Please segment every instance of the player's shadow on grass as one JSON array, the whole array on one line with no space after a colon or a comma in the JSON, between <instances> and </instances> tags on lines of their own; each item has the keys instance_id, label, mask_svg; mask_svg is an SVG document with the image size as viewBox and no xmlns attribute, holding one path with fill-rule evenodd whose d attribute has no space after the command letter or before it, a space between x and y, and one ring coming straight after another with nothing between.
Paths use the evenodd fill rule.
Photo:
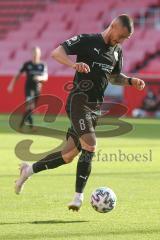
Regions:
<instances>
[{"instance_id":1,"label":"player's shadow on grass","mask_svg":"<svg viewBox=\"0 0 160 240\"><path fill-rule=\"evenodd\" d=\"M75 223L83 223L87 222L86 223L90 221L82 220L43 220L45 221L40 221L24 222L1 222L0 225L12 225L27 224L60 224Z\"/></svg>"},{"instance_id":2,"label":"player's shadow on grass","mask_svg":"<svg viewBox=\"0 0 160 240\"><path fill-rule=\"evenodd\" d=\"M95 236L95 234L99 234L100 235L99 239L107 239L106 236L112 236L110 237L117 236L123 236L125 239L132 238L132 235L138 234L139 239L144 238L141 236L144 236L146 234L156 234L160 232L160 229L154 229L150 228L152 229L136 229L128 230L124 229L120 230L119 229L114 231L107 231L99 232L98 228L96 231L88 232L83 232L79 233L79 231L77 232L70 232L69 234L67 230L62 233L55 233L57 232L52 233L50 232L46 233L46 238L44 239L60 239L66 237L71 237L75 239L79 236L82 238L85 237L89 237L89 239L93 239ZM18 233L19 240L20 239L31 239L31 240L39 238L41 239L42 235L42 233L37 233L31 232L33 233L29 233L23 232L25 233ZM4 239L6 239L15 240L17 237L17 233L9 233L11 234L6 234ZM154 235L150 235L150 239L154 239Z\"/></svg>"},{"instance_id":3,"label":"player's shadow on grass","mask_svg":"<svg viewBox=\"0 0 160 240\"><path fill-rule=\"evenodd\" d=\"M83 223L88 222L90 221L82 220L74 220L76 221L72 220L50 220L46 221L34 221L29 223L36 224L60 224L63 223L61 224L72 223Z\"/></svg>"},{"instance_id":4,"label":"player's shadow on grass","mask_svg":"<svg viewBox=\"0 0 160 240\"><path fill-rule=\"evenodd\" d=\"M153 178L153 176L159 178L160 171L149 171L151 172L143 171L137 171L119 172L107 172L107 171L103 173L92 173L92 176L106 176L106 173L109 176L119 176L117 175L124 177L129 175L130 176L139 176L144 178L148 178L148 176L152 175ZM50 177L56 177L54 178L61 177L73 177L76 175L73 173L56 173L58 174L53 174L55 175L49 174L43 175L43 178ZM12 178L17 178L17 175L13 174L2 174L1 173L0 178L7 178L11 177ZM114 161L112 162L103 161L103 163L109 164L110 163L114 163ZM42 178L42 175L37 175L36 178ZM141 163L143 163L142 161Z\"/></svg>"}]
</instances>

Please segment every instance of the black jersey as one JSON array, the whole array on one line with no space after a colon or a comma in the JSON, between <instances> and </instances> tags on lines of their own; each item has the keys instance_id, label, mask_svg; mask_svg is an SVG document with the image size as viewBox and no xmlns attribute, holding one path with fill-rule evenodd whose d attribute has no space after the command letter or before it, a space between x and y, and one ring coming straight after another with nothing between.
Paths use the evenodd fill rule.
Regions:
<instances>
[{"instance_id":1,"label":"black jersey","mask_svg":"<svg viewBox=\"0 0 160 240\"><path fill-rule=\"evenodd\" d=\"M47 65L43 63L33 63L32 61L28 61L24 63L20 70L21 73L25 72L26 74L26 86L31 86L29 87L36 86L37 84L37 83L34 79L35 76L41 76L45 74L46 72L47 74Z\"/></svg>"},{"instance_id":2,"label":"black jersey","mask_svg":"<svg viewBox=\"0 0 160 240\"><path fill-rule=\"evenodd\" d=\"M82 34L71 38L67 40L61 44L65 50L68 55L77 55L77 62L83 62L89 65L90 69L90 73L81 73L77 72L75 73L74 82L75 87L73 89L77 91L82 91L83 93L83 88L78 87L83 80L88 80L92 82L92 87L88 90L84 89L84 91L88 96L89 102L103 102L104 92L107 86L110 75L114 73L120 73L122 68L122 51L120 45L113 46L107 45L104 40L101 34ZM72 89L70 96L72 95L73 91Z\"/></svg>"}]
</instances>

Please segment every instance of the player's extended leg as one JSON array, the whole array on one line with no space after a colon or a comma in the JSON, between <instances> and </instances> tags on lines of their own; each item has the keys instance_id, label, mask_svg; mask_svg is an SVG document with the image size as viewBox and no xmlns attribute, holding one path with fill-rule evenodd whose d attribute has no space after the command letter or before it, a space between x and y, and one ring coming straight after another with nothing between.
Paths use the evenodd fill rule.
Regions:
<instances>
[{"instance_id":1,"label":"player's extended leg","mask_svg":"<svg viewBox=\"0 0 160 240\"><path fill-rule=\"evenodd\" d=\"M77 168L76 179L75 194L73 200L68 206L68 208L73 210L74 211L78 211L80 208L83 202L83 192L91 171L92 158L93 158L96 146L96 137L94 132L92 133L87 133L81 136L80 141L82 149L82 152L78 161Z\"/></svg>"},{"instance_id":2,"label":"player's extended leg","mask_svg":"<svg viewBox=\"0 0 160 240\"><path fill-rule=\"evenodd\" d=\"M33 122L32 121L31 112L32 114L32 107L31 109L32 103L30 102L32 102L30 98L28 97L26 101L26 110L23 115L22 118L21 122L20 123L20 129L22 129L23 125L24 127L25 122L29 121L29 122L32 127ZM29 120L30 118L30 122Z\"/></svg>"},{"instance_id":3,"label":"player's extended leg","mask_svg":"<svg viewBox=\"0 0 160 240\"><path fill-rule=\"evenodd\" d=\"M30 165L26 163L22 163L20 167L20 176L18 180L16 181L15 186L15 193L18 194L20 193L26 181L32 174L37 173L44 170L56 168L60 166L71 162L74 158L79 152L75 145L75 144L71 136L70 136L67 141L65 145L62 150L62 151L52 153L39 161L31 165Z\"/></svg>"},{"instance_id":4,"label":"player's extended leg","mask_svg":"<svg viewBox=\"0 0 160 240\"><path fill-rule=\"evenodd\" d=\"M31 88L27 86L26 89L25 96L26 94L26 110L23 115L22 118L20 125L20 130L23 127L25 122L28 122L29 123L29 127L33 130L34 130L33 127L34 123L33 125L33 118L32 113L36 106L38 99L40 95L41 89L41 84L37 84L34 88Z\"/></svg>"},{"instance_id":5,"label":"player's extended leg","mask_svg":"<svg viewBox=\"0 0 160 240\"><path fill-rule=\"evenodd\" d=\"M22 117L22 119L20 123L20 130L21 130L25 123L25 122L29 122L30 127L32 128L33 125L32 112L35 106L34 101L35 96L35 92L34 90L36 89L32 89L30 86L26 86L25 91L26 105L26 109Z\"/></svg>"},{"instance_id":6,"label":"player's extended leg","mask_svg":"<svg viewBox=\"0 0 160 240\"><path fill-rule=\"evenodd\" d=\"M35 130L37 129L34 127L33 111L36 107L37 105L38 100L41 92L42 87L42 83L37 83L37 84L33 90L33 97L32 101L28 107L28 108L30 111L27 117L27 119L29 123L30 128L34 131Z\"/></svg>"}]
</instances>

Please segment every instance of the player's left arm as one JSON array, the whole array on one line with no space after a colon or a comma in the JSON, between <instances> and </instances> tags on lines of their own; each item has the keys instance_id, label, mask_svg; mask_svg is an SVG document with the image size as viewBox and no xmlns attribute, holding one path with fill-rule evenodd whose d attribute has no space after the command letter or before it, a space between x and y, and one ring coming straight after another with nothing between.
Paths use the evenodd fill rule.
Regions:
<instances>
[{"instance_id":1,"label":"player's left arm","mask_svg":"<svg viewBox=\"0 0 160 240\"><path fill-rule=\"evenodd\" d=\"M111 84L119 85L124 86L132 86L139 90L143 90L145 86L145 82L142 80L138 78L133 77L129 77L122 73L123 59L123 55L121 47L118 52L118 60L112 72L112 76L111 74L110 79Z\"/></svg>"},{"instance_id":2,"label":"player's left arm","mask_svg":"<svg viewBox=\"0 0 160 240\"><path fill-rule=\"evenodd\" d=\"M145 86L145 82L142 80L138 78L133 77L129 77L122 73L118 73L120 74L112 74L110 78L110 80L111 84L125 86L132 86L139 90L143 90Z\"/></svg>"}]
</instances>

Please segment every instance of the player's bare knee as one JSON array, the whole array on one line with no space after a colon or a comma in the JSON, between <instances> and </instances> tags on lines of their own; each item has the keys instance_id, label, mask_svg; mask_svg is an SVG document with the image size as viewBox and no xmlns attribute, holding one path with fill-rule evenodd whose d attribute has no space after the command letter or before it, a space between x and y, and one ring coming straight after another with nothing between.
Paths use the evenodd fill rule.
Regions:
<instances>
[{"instance_id":1,"label":"player's bare knee","mask_svg":"<svg viewBox=\"0 0 160 240\"><path fill-rule=\"evenodd\" d=\"M96 141L94 140L89 143L85 142L87 141L82 141L81 143L82 149L86 150L90 152L95 152L96 150Z\"/></svg>"},{"instance_id":2,"label":"player's bare knee","mask_svg":"<svg viewBox=\"0 0 160 240\"><path fill-rule=\"evenodd\" d=\"M82 149L86 150L90 152L95 152L96 148L96 139L95 135L87 135L89 134L82 136L80 140L82 148Z\"/></svg>"},{"instance_id":3,"label":"player's bare knee","mask_svg":"<svg viewBox=\"0 0 160 240\"><path fill-rule=\"evenodd\" d=\"M66 162L64 163L69 163L73 161L76 155L72 153L64 153L62 150L62 154L63 160Z\"/></svg>"},{"instance_id":4,"label":"player's bare knee","mask_svg":"<svg viewBox=\"0 0 160 240\"><path fill-rule=\"evenodd\" d=\"M62 155L63 159L64 160L66 164L71 163L73 161L74 157L70 156Z\"/></svg>"},{"instance_id":5,"label":"player's bare knee","mask_svg":"<svg viewBox=\"0 0 160 240\"><path fill-rule=\"evenodd\" d=\"M88 151L91 152L95 152L96 150L96 145L94 146L87 145L83 145L82 147L83 149Z\"/></svg>"}]
</instances>

